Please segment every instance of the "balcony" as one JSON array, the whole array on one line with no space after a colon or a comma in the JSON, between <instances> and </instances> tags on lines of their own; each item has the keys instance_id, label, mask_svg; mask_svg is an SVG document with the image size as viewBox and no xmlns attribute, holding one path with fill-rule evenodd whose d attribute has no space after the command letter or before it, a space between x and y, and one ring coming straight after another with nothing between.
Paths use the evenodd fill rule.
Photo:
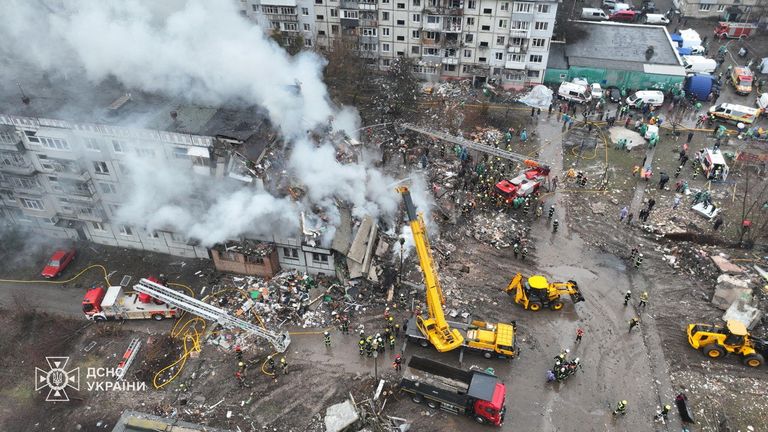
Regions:
<instances>
[{"instance_id":1,"label":"balcony","mask_svg":"<svg viewBox=\"0 0 768 432\"><path fill-rule=\"evenodd\" d=\"M512 21L520 21L533 22L534 20L534 14L531 12L512 12L511 17Z\"/></svg>"},{"instance_id":2,"label":"balcony","mask_svg":"<svg viewBox=\"0 0 768 432\"><path fill-rule=\"evenodd\" d=\"M519 54L523 54L527 52L529 47L529 43L522 43L524 44L516 45L508 44L507 47L507 52L510 53Z\"/></svg>"},{"instance_id":3,"label":"balcony","mask_svg":"<svg viewBox=\"0 0 768 432\"><path fill-rule=\"evenodd\" d=\"M438 32L443 30L443 26L442 22L432 23L431 23L424 21L422 27L424 31L433 31Z\"/></svg>"},{"instance_id":4,"label":"balcony","mask_svg":"<svg viewBox=\"0 0 768 432\"><path fill-rule=\"evenodd\" d=\"M530 38L530 29L511 29L509 35L510 33L510 37L525 38Z\"/></svg>"},{"instance_id":5,"label":"balcony","mask_svg":"<svg viewBox=\"0 0 768 432\"><path fill-rule=\"evenodd\" d=\"M4 140L0 135L0 150L7 150L17 152L25 152L26 150L21 139L15 140Z\"/></svg>"},{"instance_id":6,"label":"balcony","mask_svg":"<svg viewBox=\"0 0 768 432\"><path fill-rule=\"evenodd\" d=\"M443 46L446 48L458 48L462 45L460 40L458 39L451 39L445 38L443 41Z\"/></svg>"},{"instance_id":7,"label":"balcony","mask_svg":"<svg viewBox=\"0 0 768 432\"><path fill-rule=\"evenodd\" d=\"M360 18L359 21L361 27L377 27L379 22L375 19L368 19Z\"/></svg>"},{"instance_id":8,"label":"balcony","mask_svg":"<svg viewBox=\"0 0 768 432\"><path fill-rule=\"evenodd\" d=\"M0 165L0 172L28 176L34 174L36 171L35 167L31 164L19 164L13 165L4 163Z\"/></svg>"},{"instance_id":9,"label":"balcony","mask_svg":"<svg viewBox=\"0 0 768 432\"><path fill-rule=\"evenodd\" d=\"M378 55L377 51L373 51L359 50L358 52L360 57L363 58L376 58L379 56Z\"/></svg>"},{"instance_id":10,"label":"balcony","mask_svg":"<svg viewBox=\"0 0 768 432\"><path fill-rule=\"evenodd\" d=\"M423 9L425 13L431 15L456 16L463 16L463 6L453 5L455 6L427 6Z\"/></svg>"},{"instance_id":11,"label":"balcony","mask_svg":"<svg viewBox=\"0 0 768 432\"><path fill-rule=\"evenodd\" d=\"M358 9L359 3L361 3L357 0L341 0L340 3L340 8L343 9Z\"/></svg>"},{"instance_id":12,"label":"balcony","mask_svg":"<svg viewBox=\"0 0 768 432\"><path fill-rule=\"evenodd\" d=\"M507 60L504 64L504 68L506 69L519 70L524 70L526 66L526 64L525 60L518 61L512 60Z\"/></svg>"},{"instance_id":13,"label":"balcony","mask_svg":"<svg viewBox=\"0 0 768 432\"><path fill-rule=\"evenodd\" d=\"M355 28L359 26L359 19L341 18L340 21L342 28Z\"/></svg>"},{"instance_id":14,"label":"balcony","mask_svg":"<svg viewBox=\"0 0 768 432\"><path fill-rule=\"evenodd\" d=\"M422 54L421 61L430 65L437 65L441 63L443 57L440 56L439 53L435 53L437 54Z\"/></svg>"},{"instance_id":15,"label":"balcony","mask_svg":"<svg viewBox=\"0 0 768 432\"><path fill-rule=\"evenodd\" d=\"M296 15L274 14L270 14L265 16L272 22L298 22L298 16Z\"/></svg>"},{"instance_id":16,"label":"balcony","mask_svg":"<svg viewBox=\"0 0 768 432\"><path fill-rule=\"evenodd\" d=\"M449 65L457 65L459 62L459 58L457 57L443 57L442 60L442 64Z\"/></svg>"},{"instance_id":17,"label":"balcony","mask_svg":"<svg viewBox=\"0 0 768 432\"><path fill-rule=\"evenodd\" d=\"M373 1L366 0L364 1L360 1L357 7L361 10L373 11L377 10L377 2Z\"/></svg>"},{"instance_id":18,"label":"balcony","mask_svg":"<svg viewBox=\"0 0 768 432\"><path fill-rule=\"evenodd\" d=\"M359 38L359 42L361 43L376 44L378 43L378 37L376 36L360 36Z\"/></svg>"},{"instance_id":19,"label":"balcony","mask_svg":"<svg viewBox=\"0 0 768 432\"><path fill-rule=\"evenodd\" d=\"M442 31L448 33L461 33L462 31L462 26L460 22L456 23L453 23L445 22Z\"/></svg>"}]
</instances>

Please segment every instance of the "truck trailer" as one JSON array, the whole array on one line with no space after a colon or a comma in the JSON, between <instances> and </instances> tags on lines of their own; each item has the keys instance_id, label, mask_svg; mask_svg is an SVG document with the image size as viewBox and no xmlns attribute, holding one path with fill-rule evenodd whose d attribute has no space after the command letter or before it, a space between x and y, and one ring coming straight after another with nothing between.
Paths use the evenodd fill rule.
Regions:
<instances>
[{"instance_id":1,"label":"truck trailer","mask_svg":"<svg viewBox=\"0 0 768 432\"><path fill-rule=\"evenodd\" d=\"M499 426L503 424L506 411L505 403L506 389L505 384L494 375L484 371L459 369L417 356L413 356L410 360L405 374L400 383L401 391L409 393L413 402L418 403L426 403L428 407L436 410L440 409L454 414L470 416L478 423Z\"/></svg>"},{"instance_id":2,"label":"truck trailer","mask_svg":"<svg viewBox=\"0 0 768 432\"><path fill-rule=\"evenodd\" d=\"M451 328L458 330L463 337L462 347L471 351L479 352L486 358L514 359L518 353L515 337L515 329L513 324L501 323L493 324L478 320L473 320L469 323L447 321ZM405 332L407 338L423 347L429 347L430 343L417 326L416 318L414 317L408 320Z\"/></svg>"}]
</instances>

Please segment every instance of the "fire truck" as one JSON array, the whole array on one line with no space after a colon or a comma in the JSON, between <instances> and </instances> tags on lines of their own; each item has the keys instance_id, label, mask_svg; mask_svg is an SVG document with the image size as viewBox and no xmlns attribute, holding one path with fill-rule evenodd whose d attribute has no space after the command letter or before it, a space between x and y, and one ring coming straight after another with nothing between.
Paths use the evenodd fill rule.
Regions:
<instances>
[{"instance_id":1,"label":"fire truck","mask_svg":"<svg viewBox=\"0 0 768 432\"><path fill-rule=\"evenodd\" d=\"M88 319L98 321L132 319L148 319L161 320L175 317L178 312L177 308L155 299L144 293L125 293L122 286L110 286L109 288L99 287L93 288L87 292L83 300L83 311Z\"/></svg>"},{"instance_id":2,"label":"fire truck","mask_svg":"<svg viewBox=\"0 0 768 432\"><path fill-rule=\"evenodd\" d=\"M741 39L748 38L757 27L756 25L749 23L723 22L719 22L717 27L714 30L714 35L719 38L724 39L726 38Z\"/></svg>"},{"instance_id":3,"label":"fire truck","mask_svg":"<svg viewBox=\"0 0 768 432\"><path fill-rule=\"evenodd\" d=\"M505 202L510 203L517 197L523 197L537 193L548 175L550 170L547 166L536 166L525 170L512 179L499 181L495 186L494 191L504 198Z\"/></svg>"},{"instance_id":4,"label":"fire truck","mask_svg":"<svg viewBox=\"0 0 768 432\"><path fill-rule=\"evenodd\" d=\"M401 391L410 393L412 401L416 403L425 403L429 407L436 410L440 409L455 414L470 416L478 423L499 426L503 424L506 411L505 403L506 389L505 385L494 375L484 371L472 370L467 371L439 363L422 357L412 356L408 364L408 368L400 383Z\"/></svg>"}]
</instances>

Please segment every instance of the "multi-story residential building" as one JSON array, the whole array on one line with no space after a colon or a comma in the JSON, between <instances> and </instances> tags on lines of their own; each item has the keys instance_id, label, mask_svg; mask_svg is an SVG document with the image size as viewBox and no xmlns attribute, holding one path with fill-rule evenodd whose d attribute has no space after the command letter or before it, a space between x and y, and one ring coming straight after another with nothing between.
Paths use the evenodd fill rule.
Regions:
<instances>
[{"instance_id":1,"label":"multi-story residential building","mask_svg":"<svg viewBox=\"0 0 768 432\"><path fill-rule=\"evenodd\" d=\"M258 110L235 110L177 105L153 95L133 95L112 91L107 84L94 90L94 96L82 97L93 105L79 108L64 97L54 97L60 90L53 87L51 94L43 94L42 85L31 100L0 93L0 223L22 225L36 235L79 240L188 257L209 258L209 250L195 239L167 228L150 232L139 226L116 222L116 213L131 195L130 169L137 157L186 165L185 171L201 176L233 182L235 188L258 184L261 180L250 167L260 161L274 134ZM271 243L280 267L297 269L311 273L334 273L333 252L307 237L297 228L295 236L252 238ZM123 126L136 123L138 116L153 129ZM68 120L50 118L46 113L58 113Z\"/></svg>"},{"instance_id":2,"label":"multi-story residential building","mask_svg":"<svg viewBox=\"0 0 768 432\"><path fill-rule=\"evenodd\" d=\"M424 79L447 79L472 78L477 82L494 82L508 88L517 88L542 83L559 0L514 1L494 0L241 0L244 13L266 28L275 28L280 25L271 12L276 7L295 8L297 19L303 19L301 28L309 46L315 45L321 49L331 49L334 39L345 36L357 39L360 53L375 67L386 70L395 57L408 57L415 60L417 73Z\"/></svg>"},{"instance_id":3,"label":"multi-story residential building","mask_svg":"<svg viewBox=\"0 0 768 432\"><path fill-rule=\"evenodd\" d=\"M704 18L716 18L723 21L762 22L766 19L765 13L767 0L673 0L674 6L679 9L683 17Z\"/></svg>"}]
</instances>

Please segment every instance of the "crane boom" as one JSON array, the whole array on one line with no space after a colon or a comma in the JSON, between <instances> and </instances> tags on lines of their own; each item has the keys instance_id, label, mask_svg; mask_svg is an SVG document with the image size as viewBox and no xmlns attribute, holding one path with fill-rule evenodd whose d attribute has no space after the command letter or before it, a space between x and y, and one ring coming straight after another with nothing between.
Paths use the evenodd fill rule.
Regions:
<instances>
[{"instance_id":1,"label":"crane boom","mask_svg":"<svg viewBox=\"0 0 768 432\"><path fill-rule=\"evenodd\" d=\"M215 322L226 328L239 328L264 339L271 343L275 350L281 353L285 352L291 340L288 332L276 333L230 315L226 311L171 289L165 286L147 279L143 278L132 288L137 292L148 294L153 298L160 300L170 305Z\"/></svg>"},{"instance_id":2,"label":"crane boom","mask_svg":"<svg viewBox=\"0 0 768 432\"><path fill-rule=\"evenodd\" d=\"M429 318L417 317L417 325L428 340L441 352L449 351L463 345L464 339L459 330L451 328L445 318L443 308L445 301L434 263L422 215L417 213L409 189L403 186L397 189L402 196L420 264L424 277Z\"/></svg>"},{"instance_id":3,"label":"crane boom","mask_svg":"<svg viewBox=\"0 0 768 432\"><path fill-rule=\"evenodd\" d=\"M522 162L527 166L533 167L544 166L538 162L523 155L501 149L488 145L475 142L462 137L455 136L439 131L406 123L402 123L402 127L409 130L436 138L445 141L456 144L497 157L504 159Z\"/></svg>"}]
</instances>

